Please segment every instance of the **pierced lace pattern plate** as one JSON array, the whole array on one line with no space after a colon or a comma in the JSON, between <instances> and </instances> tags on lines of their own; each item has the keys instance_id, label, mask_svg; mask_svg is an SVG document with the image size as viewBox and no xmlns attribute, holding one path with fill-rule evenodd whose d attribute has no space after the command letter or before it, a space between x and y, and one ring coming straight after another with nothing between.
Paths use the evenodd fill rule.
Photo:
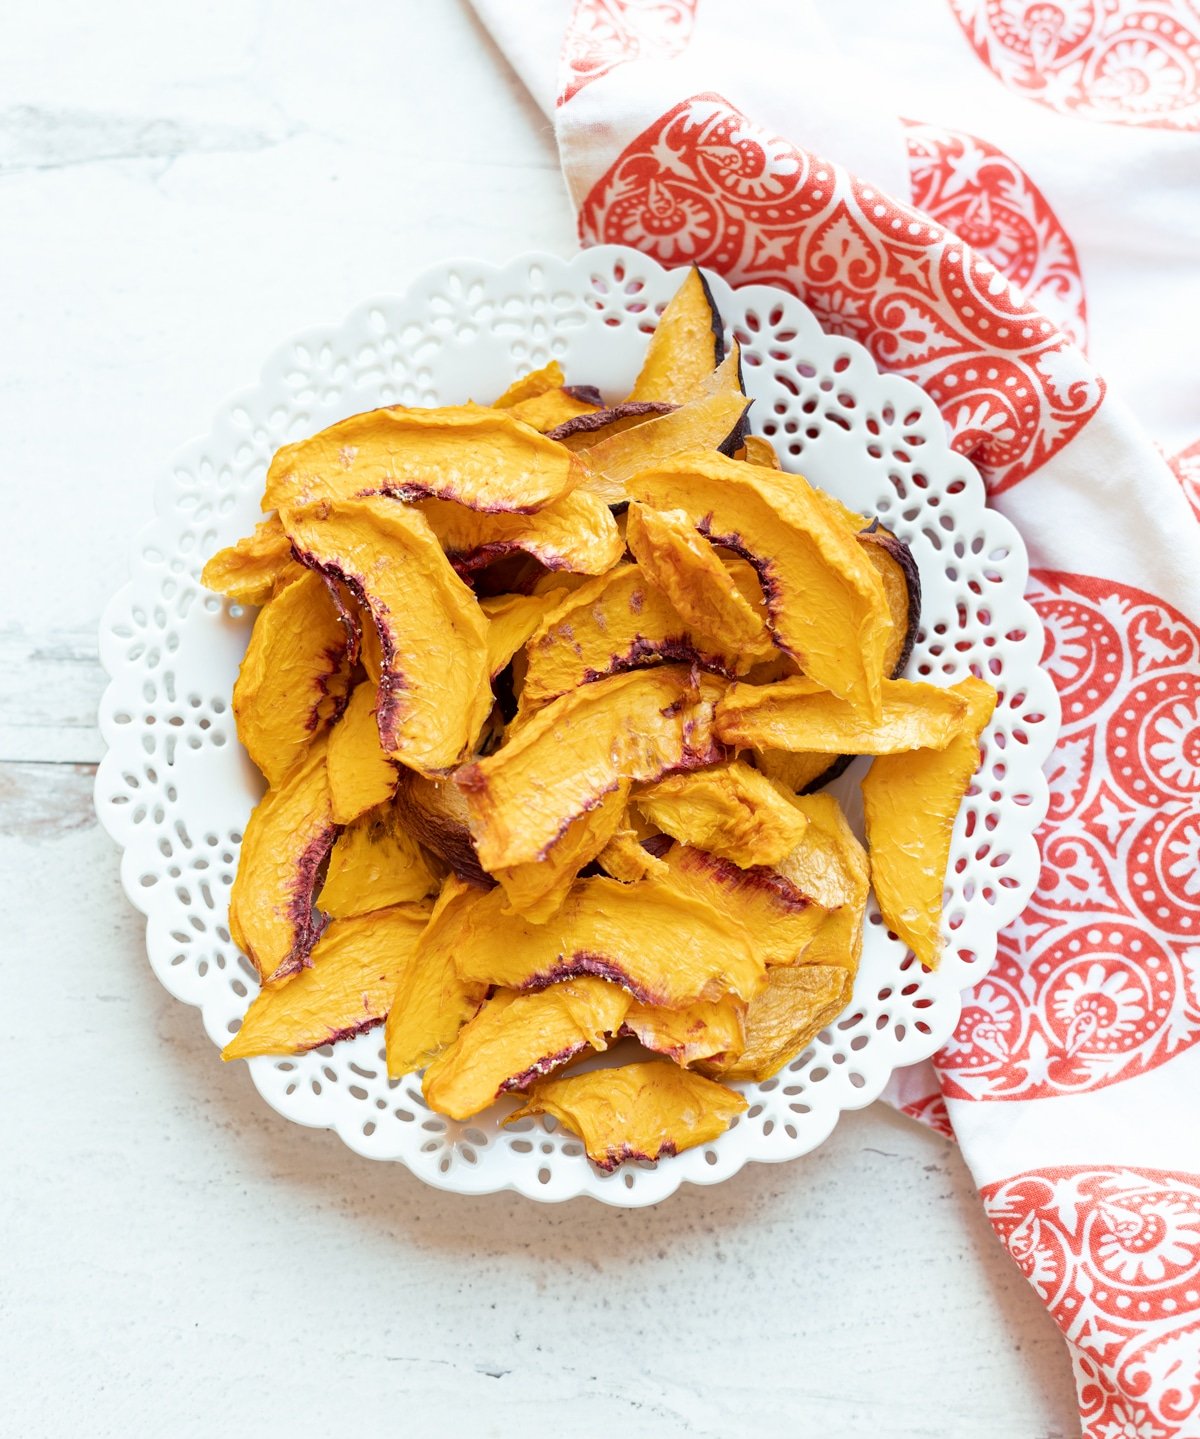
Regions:
<instances>
[{"instance_id":1,"label":"pierced lace pattern plate","mask_svg":"<svg viewBox=\"0 0 1200 1439\"><path fill-rule=\"evenodd\" d=\"M744 1085L751 1107L715 1142L653 1165L627 1164L606 1177L589 1164L578 1141L546 1119L502 1128L507 1102L465 1124L443 1119L424 1105L418 1076L387 1079L380 1030L297 1057L250 1060L254 1083L273 1108L301 1124L333 1128L359 1154L403 1163L434 1186L466 1193L513 1189L541 1201L587 1194L611 1204L636 1207L663 1199L685 1181L714 1184L753 1160L774 1162L807 1154L829 1134L842 1110L864 1106L879 1094L892 1069L931 1056L956 1025L961 994L993 965L997 934L1025 905L1040 872L1035 833L1048 803L1042 768L1057 732L1057 695L1040 667L1042 627L1024 597L1028 559L1009 521L986 507L983 486L971 464L949 448L938 410L914 384L880 372L861 346L826 334L799 300L768 286L734 289L713 277L714 298L743 351L753 430L772 438L786 468L801 471L858 511L877 515L912 546L924 588L924 614L908 674L951 683L974 667L1002 692L979 772L956 826L945 906L946 954L937 973L924 972L869 910L861 968L849 1009L784 1071L764 1083ZM207 435L182 449L156 486L155 517L136 541L129 583L114 597L101 622L101 654L111 680L99 710L107 751L96 778L96 806L101 821L123 850L122 881L130 900L146 915L149 962L170 993L199 1008L213 1043L224 1044L256 990L255 972L230 939L226 907L242 830L263 784L237 742L229 698L253 616L199 586L205 558L253 527L269 459L276 448L353 413L388 403L425 405L491 398L519 374L556 356L572 383L590 383L619 399L637 374L648 334L680 278L644 255L618 247L597 247L567 260L534 253L497 268L466 260L446 263L419 278L403 296L371 299L336 326L307 330L273 354L258 385L225 404ZM855 764L834 787L855 824L861 815Z\"/></svg>"}]
</instances>

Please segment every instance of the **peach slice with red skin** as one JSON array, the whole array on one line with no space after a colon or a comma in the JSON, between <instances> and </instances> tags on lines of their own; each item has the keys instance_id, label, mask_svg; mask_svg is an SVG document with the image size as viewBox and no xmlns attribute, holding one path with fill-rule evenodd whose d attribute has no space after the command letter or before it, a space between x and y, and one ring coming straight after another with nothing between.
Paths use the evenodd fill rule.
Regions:
<instances>
[{"instance_id":1,"label":"peach slice with red skin","mask_svg":"<svg viewBox=\"0 0 1200 1439\"><path fill-rule=\"evenodd\" d=\"M399 500L434 497L484 511L529 511L564 498L584 478L584 468L570 452L505 410L471 405L422 409L393 406L357 414L276 452L268 470L262 508L281 510L286 530L289 510L321 500L344 500L385 494Z\"/></svg>"},{"instance_id":2,"label":"peach slice with red skin","mask_svg":"<svg viewBox=\"0 0 1200 1439\"><path fill-rule=\"evenodd\" d=\"M546 505L532 513L482 513L448 501L431 499L413 506L426 519L456 571L465 576L513 554L524 553L550 570L600 575L620 560L624 546L618 526L605 502L579 489L557 502Z\"/></svg>"},{"instance_id":3,"label":"peach slice with red skin","mask_svg":"<svg viewBox=\"0 0 1200 1439\"><path fill-rule=\"evenodd\" d=\"M681 403L694 397L725 358L724 327L707 279L694 265L663 310L648 344L641 368L628 397L630 401L662 401Z\"/></svg>"},{"instance_id":4,"label":"peach slice with red skin","mask_svg":"<svg viewBox=\"0 0 1200 1439\"><path fill-rule=\"evenodd\" d=\"M466 799L471 832L481 865L489 871L542 858L572 819L588 811L624 779L639 783L656 779L673 770L695 768L725 759L725 751L712 737L712 713L723 686L713 678L676 664L613 676L564 694L512 729L500 751L459 768L454 778Z\"/></svg>"},{"instance_id":5,"label":"peach slice with red skin","mask_svg":"<svg viewBox=\"0 0 1200 1439\"><path fill-rule=\"evenodd\" d=\"M343 583L369 611L380 639L380 672L376 712L381 745L390 757L422 772L444 770L458 763L472 748L491 708L486 621L473 594L452 570L427 522L412 508L385 498L325 501L291 511L286 523L294 546L307 562ZM413 594L422 594L421 604L412 603Z\"/></svg>"},{"instance_id":6,"label":"peach slice with red skin","mask_svg":"<svg viewBox=\"0 0 1200 1439\"><path fill-rule=\"evenodd\" d=\"M582 1139L589 1159L607 1173L627 1159L654 1161L715 1140L749 1104L741 1095L698 1074L660 1059L536 1082L530 1089L523 1104L506 1119L507 1125L530 1116L549 1114Z\"/></svg>"}]
</instances>

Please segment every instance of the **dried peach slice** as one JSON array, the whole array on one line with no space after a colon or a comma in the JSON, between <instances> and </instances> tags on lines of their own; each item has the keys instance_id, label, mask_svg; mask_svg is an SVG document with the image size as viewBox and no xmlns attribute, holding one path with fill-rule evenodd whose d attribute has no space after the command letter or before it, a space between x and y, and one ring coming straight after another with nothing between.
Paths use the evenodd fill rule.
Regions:
<instances>
[{"instance_id":1,"label":"dried peach slice","mask_svg":"<svg viewBox=\"0 0 1200 1439\"><path fill-rule=\"evenodd\" d=\"M627 515L626 541L643 574L662 592L693 633L714 649L744 656L738 670L743 673L755 661L771 658L778 653L762 613L745 598L736 580L712 546L697 531L683 511L658 511L631 503Z\"/></svg>"},{"instance_id":2,"label":"dried peach slice","mask_svg":"<svg viewBox=\"0 0 1200 1439\"><path fill-rule=\"evenodd\" d=\"M750 936L755 955L764 966L787 965L804 962L807 949L828 919L828 911L777 869L765 866L742 868L701 850L676 844L663 858L672 884L741 925Z\"/></svg>"},{"instance_id":3,"label":"dried peach slice","mask_svg":"<svg viewBox=\"0 0 1200 1439\"><path fill-rule=\"evenodd\" d=\"M632 999L624 990L603 980L584 978L560 982L532 995L499 990L459 1032L454 1041L431 1062L423 1078L424 1097L434 1110L461 1121L488 1107L503 1094L523 1089L588 1049L602 1051L619 1028Z\"/></svg>"},{"instance_id":4,"label":"dried peach slice","mask_svg":"<svg viewBox=\"0 0 1200 1439\"><path fill-rule=\"evenodd\" d=\"M292 511L286 523L294 545L307 561L345 583L371 614L380 639L381 669L376 718L383 748L393 758L420 771L445 769L457 763L472 747L492 706L487 655L487 624L473 594L453 572L428 524L411 508L384 498L318 502Z\"/></svg>"},{"instance_id":5,"label":"dried peach slice","mask_svg":"<svg viewBox=\"0 0 1200 1439\"><path fill-rule=\"evenodd\" d=\"M572 451L579 452L610 437L656 416L672 412L677 406L662 402L627 402L573 417L547 432L548 437L566 445Z\"/></svg>"},{"instance_id":6,"label":"dried peach slice","mask_svg":"<svg viewBox=\"0 0 1200 1439\"><path fill-rule=\"evenodd\" d=\"M870 880L868 856L851 829L836 799L827 794L796 797L792 802L806 817L809 825L798 846L776 866L780 875L827 912L801 957L804 964L831 964L846 968L853 974L857 969L863 941L863 925Z\"/></svg>"},{"instance_id":7,"label":"dried peach slice","mask_svg":"<svg viewBox=\"0 0 1200 1439\"><path fill-rule=\"evenodd\" d=\"M739 760L716 768L673 774L637 791L633 803L655 827L676 839L744 867L776 864L798 844L807 826L806 818L766 777Z\"/></svg>"},{"instance_id":8,"label":"dried peach slice","mask_svg":"<svg viewBox=\"0 0 1200 1439\"><path fill-rule=\"evenodd\" d=\"M725 357L723 322L707 282L700 270L693 266L663 311L648 345L641 369L628 398L632 401L656 400L680 403L693 397Z\"/></svg>"},{"instance_id":9,"label":"dried peach slice","mask_svg":"<svg viewBox=\"0 0 1200 1439\"><path fill-rule=\"evenodd\" d=\"M700 1061L732 1058L741 1052L744 1043L746 1004L728 995L714 1001L700 1001L684 1009L667 1010L632 1001L621 1025L621 1034L635 1038L646 1048L665 1055L684 1068Z\"/></svg>"},{"instance_id":10,"label":"dried peach slice","mask_svg":"<svg viewBox=\"0 0 1200 1439\"><path fill-rule=\"evenodd\" d=\"M377 693L375 685L368 681L356 686L342 716L330 733L328 752L329 780L334 821L340 825L349 824L369 810L388 801L396 790L397 768L382 748L376 716Z\"/></svg>"},{"instance_id":11,"label":"dried peach slice","mask_svg":"<svg viewBox=\"0 0 1200 1439\"><path fill-rule=\"evenodd\" d=\"M269 790L253 811L245 828L236 875L230 892L229 920L232 937L255 966L264 983L276 983L291 977L309 962L309 954L323 927L323 919L314 915L313 900L317 877L337 833L331 812L327 773L325 736L319 736L280 787Z\"/></svg>"},{"instance_id":12,"label":"dried peach slice","mask_svg":"<svg viewBox=\"0 0 1200 1439\"><path fill-rule=\"evenodd\" d=\"M223 594L235 602L248 605L264 605L287 584L305 574L304 568L294 560L290 544L277 515L257 523L253 533L213 555L205 565L201 575L201 582L208 588Z\"/></svg>"},{"instance_id":13,"label":"dried peach slice","mask_svg":"<svg viewBox=\"0 0 1200 1439\"><path fill-rule=\"evenodd\" d=\"M992 718L997 698L995 690L980 679L967 678L950 691L962 700L964 710L950 743L937 748L921 748L907 754L886 756L874 762L862 785L873 882L883 921L911 948L923 965L936 968L941 952L941 919L944 882L954 825L961 802L979 763L979 737Z\"/></svg>"},{"instance_id":14,"label":"dried peach slice","mask_svg":"<svg viewBox=\"0 0 1200 1439\"><path fill-rule=\"evenodd\" d=\"M725 759L725 752L711 737L712 712L722 687L719 681L681 666L673 665L613 676L562 695L516 728L498 752L458 769L455 779L466 798L471 831L481 864L490 871L540 858L575 816L585 813L624 779L640 782L655 780L671 770L697 767Z\"/></svg>"},{"instance_id":15,"label":"dried peach slice","mask_svg":"<svg viewBox=\"0 0 1200 1439\"><path fill-rule=\"evenodd\" d=\"M445 883L408 964L403 969L389 1007L386 1026L386 1052L389 1075L396 1078L421 1067L452 1042L462 1025L475 1013L486 996L487 986L460 977L452 947L446 944L446 936L460 930L462 910L471 908L480 892L452 875Z\"/></svg>"},{"instance_id":16,"label":"dried peach slice","mask_svg":"<svg viewBox=\"0 0 1200 1439\"><path fill-rule=\"evenodd\" d=\"M695 637L663 592L651 583L637 565L622 564L574 590L549 611L527 642L527 666L521 691L521 711L523 718L564 693L602 678L666 661L694 662L706 670L729 676L744 672L745 665L736 648Z\"/></svg>"},{"instance_id":17,"label":"dried peach slice","mask_svg":"<svg viewBox=\"0 0 1200 1439\"><path fill-rule=\"evenodd\" d=\"M610 1172L626 1159L655 1160L713 1140L726 1130L734 1116L747 1109L747 1101L733 1090L660 1059L543 1081L533 1084L523 1105L507 1117L506 1123L541 1114L549 1114L582 1139L589 1158L603 1171Z\"/></svg>"},{"instance_id":18,"label":"dried peach slice","mask_svg":"<svg viewBox=\"0 0 1200 1439\"><path fill-rule=\"evenodd\" d=\"M683 452L716 451L740 445L743 422L750 403L739 391L721 391L696 398L671 412L624 429L588 446L582 453L588 471L580 488L613 506L629 500L628 482L641 471L666 461Z\"/></svg>"},{"instance_id":19,"label":"dried peach slice","mask_svg":"<svg viewBox=\"0 0 1200 1439\"><path fill-rule=\"evenodd\" d=\"M536 595L504 594L481 599L480 606L488 621L488 665L492 679L505 668L518 650L522 649L544 619L567 594L565 587L549 588Z\"/></svg>"},{"instance_id":20,"label":"dried peach slice","mask_svg":"<svg viewBox=\"0 0 1200 1439\"><path fill-rule=\"evenodd\" d=\"M507 409L559 387L565 383L565 377L560 362L553 359L546 364L525 374L512 382L492 404L494 409Z\"/></svg>"},{"instance_id":21,"label":"dried peach slice","mask_svg":"<svg viewBox=\"0 0 1200 1439\"><path fill-rule=\"evenodd\" d=\"M660 510L684 510L695 527L711 540L744 556L756 569L763 588L775 641L814 681L862 711L868 719L878 718L885 646L891 625L880 576L848 528L837 504L798 475L776 473L713 453L699 451L677 456L638 473L627 485L628 497Z\"/></svg>"},{"instance_id":22,"label":"dried peach slice","mask_svg":"<svg viewBox=\"0 0 1200 1439\"><path fill-rule=\"evenodd\" d=\"M394 802L408 831L424 848L444 862L458 877L468 883L485 889L494 887L496 882L480 865L468 825L468 812L465 798L450 777L424 776L406 770L401 772Z\"/></svg>"},{"instance_id":23,"label":"dried peach slice","mask_svg":"<svg viewBox=\"0 0 1200 1439\"><path fill-rule=\"evenodd\" d=\"M858 541L881 576L888 610L892 618L892 627L884 657L885 673L896 679L902 674L909 661L919 627L922 598L920 577L910 546L874 521L858 533Z\"/></svg>"},{"instance_id":24,"label":"dried peach slice","mask_svg":"<svg viewBox=\"0 0 1200 1439\"><path fill-rule=\"evenodd\" d=\"M841 1013L849 1000L853 980L846 968L808 963L795 967L780 967L770 970L763 990L751 1001L745 1012L745 1042L741 1053L729 1059L714 1059L700 1065L704 1072L723 1079L759 1081L770 1078L801 1053L818 1033Z\"/></svg>"},{"instance_id":25,"label":"dried peach slice","mask_svg":"<svg viewBox=\"0 0 1200 1439\"><path fill-rule=\"evenodd\" d=\"M599 575L620 561L624 546L618 526L605 502L578 489L563 499L529 514L505 513L482 513L448 501L428 500L414 506L425 517L456 570L465 575L514 553L524 552L550 570Z\"/></svg>"},{"instance_id":26,"label":"dried peach slice","mask_svg":"<svg viewBox=\"0 0 1200 1439\"><path fill-rule=\"evenodd\" d=\"M443 931L442 942L467 980L519 990L536 990L562 979L588 975L620 984L643 1003L680 1009L702 999L715 999L730 993L747 1000L762 982L763 964L742 924L667 879L650 878L630 885L599 876L574 881L561 908L546 924L536 925L509 911L502 891L478 892L457 911L458 924Z\"/></svg>"},{"instance_id":27,"label":"dried peach slice","mask_svg":"<svg viewBox=\"0 0 1200 1439\"><path fill-rule=\"evenodd\" d=\"M259 613L232 694L239 739L271 785L279 784L313 740L345 706L351 668L356 656L356 637L345 623L321 575L306 571Z\"/></svg>"},{"instance_id":28,"label":"dried peach slice","mask_svg":"<svg viewBox=\"0 0 1200 1439\"><path fill-rule=\"evenodd\" d=\"M747 463L770 469L778 470L782 468L777 452L770 441L759 436L745 435L742 448L734 457Z\"/></svg>"},{"instance_id":29,"label":"dried peach slice","mask_svg":"<svg viewBox=\"0 0 1200 1439\"><path fill-rule=\"evenodd\" d=\"M574 819L539 859L494 871L494 876L506 894L512 909L534 923L544 923L554 915L564 902L578 871L595 859L605 847L623 820L630 789L630 781L623 779L595 807Z\"/></svg>"},{"instance_id":30,"label":"dried peach slice","mask_svg":"<svg viewBox=\"0 0 1200 1439\"><path fill-rule=\"evenodd\" d=\"M263 1054L296 1054L365 1032L383 1023L401 973L411 961L418 940L428 923L428 905L399 905L331 923L312 951L311 966L284 987L263 989L249 1007L238 1032L222 1051L224 1061Z\"/></svg>"},{"instance_id":31,"label":"dried peach slice","mask_svg":"<svg viewBox=\"0 0 1200 1439\"><path fill-rule=\"evenodd\" d=\"M287 510L318 500L341 500L382 493L401 500L432 496L484 511L527 511L564 498L584 476L584 469L571 453L506 410L471 405L436 408L387 407L355 415L276 452L268 470L263 509L280 509L287 527Z\"/></svg>"},{"instance_id":32,"label":"dried peach slice","mask_svg":"<svg viewBox=\"0 0 1200 1439\"><path fill-rule=\"evenodd\" d=\"M544 435L574 419L601 411L603 407L602 399L597 392L589 388L565 386L550 389L535 397L529 397L512 405L508 412Z\"/></svg>"},{"instance_id":33,"label":"dried peach slice","mask_svg":"<svg viewBox=\"0 0 1200 1439\"><path fill-rule=\"evenodd\" d=\"M758 687L740 682L729 687L717 708L717 732L724 741L737 747L827 753L842 750L856 754L886 755L923 748L944 749L956 735L967 704L954 690L916 681L886 679L881 683L881 716L873 720L861 709L829 693L814 690L810 680L800 677Z\"/></svg>"},{"instance_id":34,"label":"dried peach slice","mask_svg":"<svg viewBox=\"0 0 1200 1439\"><path fill-rule=\"evenodd\" d=\"M318 909L334 918L344 918L399 904L419 901L437 890L440 884L419 845L405 827L398 809L387 803L360 816L343 830L332 846L325 881L317 901Z\"/></svg>"}]
</instances>

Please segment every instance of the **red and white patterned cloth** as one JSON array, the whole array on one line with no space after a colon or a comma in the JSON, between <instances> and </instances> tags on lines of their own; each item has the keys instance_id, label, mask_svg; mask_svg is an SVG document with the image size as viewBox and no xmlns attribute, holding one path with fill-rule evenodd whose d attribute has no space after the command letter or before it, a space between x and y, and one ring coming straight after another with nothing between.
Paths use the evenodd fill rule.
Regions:
<instances>
[{"instance_id":1,"label":"red and white patterned cloth","mask_svg":"<svg viewBox=\"0 0 1200 1439\"><path fill-rule=\"evenodd\" d=\"M1200 1434L1200 460L1200 9L1186 0L861 0L852 6L785 0L473 0L478 12L554 124L582 241L630 243L668 264L696 261L739 281L775 282L799 294L831 329L865 343L880 365L916 380L937 400L956 445L978 464L993 500L1023 531L1033 567L1031 595L1047 629L1046 663L1061 693L1064 731L1051 765L1039 891L1003 939L998 966L968 998L956 1033L933 1063L895 1076L891 1102L960 1141L995 1230L1067 1336L1087 1439L1196 1439Z\"/></svg>"}]
</instances>

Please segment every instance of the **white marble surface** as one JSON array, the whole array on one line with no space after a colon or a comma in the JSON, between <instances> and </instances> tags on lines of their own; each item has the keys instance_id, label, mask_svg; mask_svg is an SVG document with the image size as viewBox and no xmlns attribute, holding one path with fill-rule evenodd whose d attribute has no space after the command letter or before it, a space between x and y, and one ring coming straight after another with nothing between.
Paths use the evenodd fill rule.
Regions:
<instances>
[{"instance_id":1,"label":"white marble surface","mask_svg":"<svg viewBox=\"0 0 1200 1439\"><path fill-rule=\"evenodd\" d=\"M810 1160L775 1169L753 1167L719 1189L683 1193L655 1210L617 1214L582 1201L552 1210L505 1197L468 1202L424 1189L405 1172L357 1159L328 1134L297 1130L264 1109L240 1067L221 1067L195 1016L159 990L143 960L139 920L120 894L115 852L90 815L98 610L123 577L127 540L150 512L150 487L169 455L291 330L334 317L452 252L499 260L527 247L569 250L574 238L548 129L460 2L229 0L220 6L8 2L0 51L0 284L5 584L0 589L0 865L9 911L0 1007L6 1050L0 1212L6 1272L0 1287L0 1357L7 1431L25 1436L260 1433L581 1434L1049 1439L1078 1431L1067 1362L1057 1333L992 1236L953 1148L878 1107L850 1117Z\"/></svg>"}]
</instances>

